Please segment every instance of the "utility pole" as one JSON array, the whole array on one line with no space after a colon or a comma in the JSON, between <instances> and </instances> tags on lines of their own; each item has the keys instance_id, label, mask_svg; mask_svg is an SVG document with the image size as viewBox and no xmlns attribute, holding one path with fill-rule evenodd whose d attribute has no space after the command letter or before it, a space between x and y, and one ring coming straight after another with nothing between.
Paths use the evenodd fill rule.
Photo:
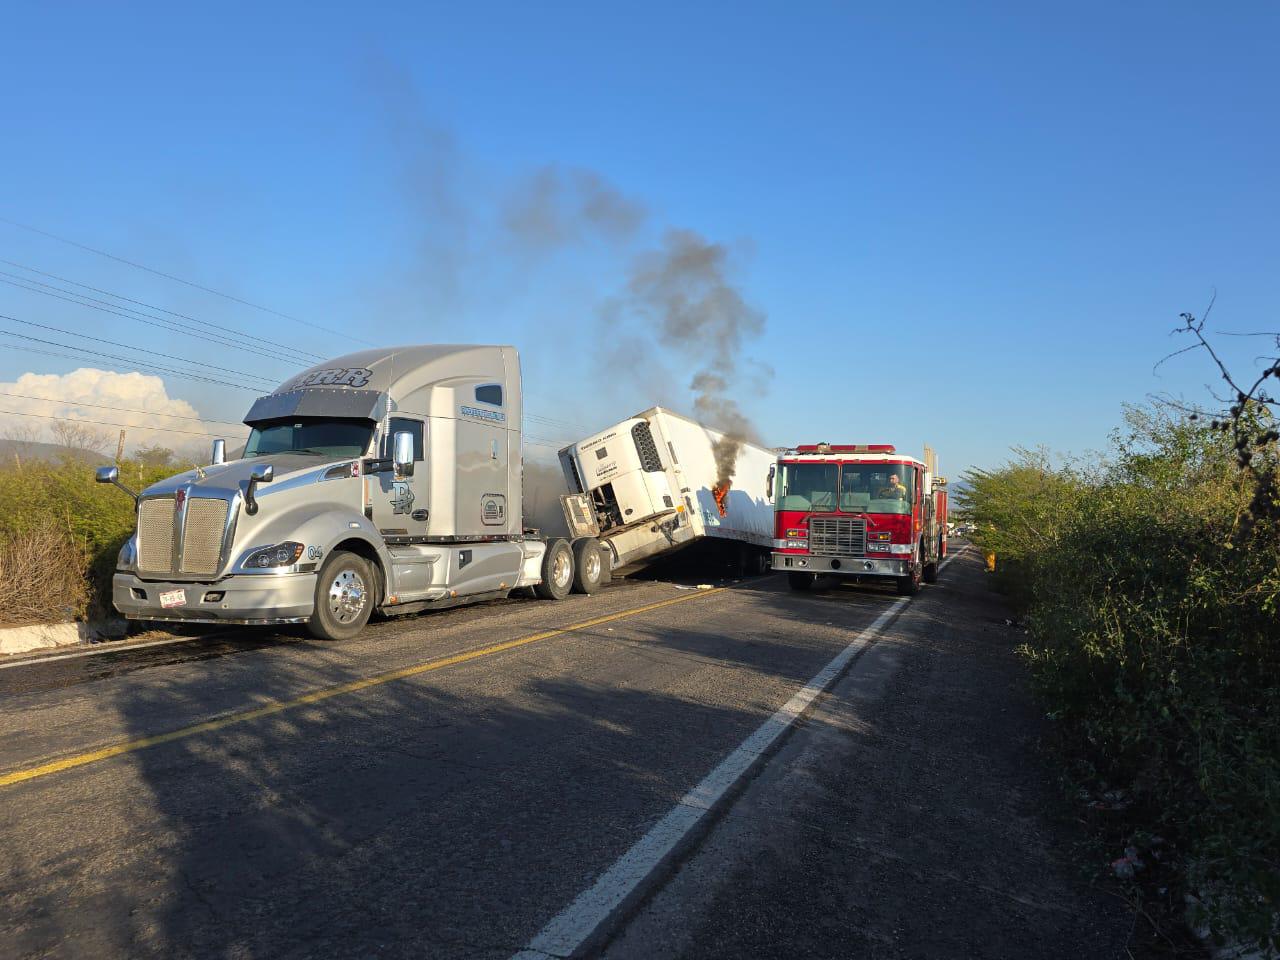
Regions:
<instances>
[{"instance_id":1,"label":"utility pole","mask_svg":"<svg viewBox=\"0 0 1280 960\"><path fill-rule=\"evenodd\" d=\"M122 461L124 451L126 435L126 430L122 428L119 432L119 436L115 460L117 465Z\"/></svg>"}]
</instances>

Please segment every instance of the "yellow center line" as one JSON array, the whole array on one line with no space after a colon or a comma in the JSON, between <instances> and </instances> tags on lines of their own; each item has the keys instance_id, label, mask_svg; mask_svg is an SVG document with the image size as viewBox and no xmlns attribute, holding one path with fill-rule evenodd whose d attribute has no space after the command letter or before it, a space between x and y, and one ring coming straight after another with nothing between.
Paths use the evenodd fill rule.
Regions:
<instances>
[{"instance_id":1,"label":"yellow center line","mask_svg":"<svg viewBox=\"0 0 1280 960\"><path fill-rule=\"evenodd\" d=\"M319 703L331 698L434 671L658 609L718 592L725 588L716 588L661 601L544 632L322 689L288 700L271 702L260 707L230 714L189 726L150 736L125 741L95 750L0 775L0 788L61 772L137 751L280 713L298 707Z\"/></svg>"}]
</instances>

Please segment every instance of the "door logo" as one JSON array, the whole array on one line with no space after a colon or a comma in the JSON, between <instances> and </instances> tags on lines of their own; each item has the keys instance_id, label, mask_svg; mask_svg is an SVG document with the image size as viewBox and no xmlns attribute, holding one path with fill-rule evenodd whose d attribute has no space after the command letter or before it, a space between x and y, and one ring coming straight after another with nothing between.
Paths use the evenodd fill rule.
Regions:
<instances>
[{"instance_id":1,"label":"door logo","mask_svg":"<svg viewBox=\"0 0 1280 960\"><path fill-rule=\"evenodd\" d=\"M505 496L500 494L483 494L481 505L481 515L482 523L486 525L501 525L505 523L506 517L506 511Z\"/></svg>"},{"instance_id":2,"label":"door logo","mask_svg":"<svg viewBox=\"0 0 1280 960\"><path fill-rule=\"evenodd\" d=\"M407 481L394 481L392 487L393 496L390 502L393 508L393 514L410 514L415 499L412 489Z\"/></svg>"}]
</instances>

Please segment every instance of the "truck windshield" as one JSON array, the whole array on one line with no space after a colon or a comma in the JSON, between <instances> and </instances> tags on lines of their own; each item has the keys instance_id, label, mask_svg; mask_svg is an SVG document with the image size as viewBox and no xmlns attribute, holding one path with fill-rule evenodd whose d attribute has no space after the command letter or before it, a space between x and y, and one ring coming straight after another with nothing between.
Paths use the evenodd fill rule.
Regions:
<instances>
[{"instance_id":1,"label":"truck windshield","mask_svg":"<svg viewBox=\"0 0 1280 960\"><path fill-rule=\"evenodd\" d=\"M834 511L836 507L836 492L838 488L838 465L833 463L782 463L780 495L778 505L780 510L807 511Z\"/></svg>"},{"instance_id":2,"label":"truck windshield","mask_svg":"<svg viewBox=\"0 0 1280 960\"><path fill-rule=\"evenodd\" d=\"M281 420L254 423L244 451L244 457L256 457L277 454L294 453L336 458L363 456L367 451L374 429L374 422L357 419L308 418L290 418Z\"/></svg>"},{"instance_id":3,"label":"truck windshield","mask_svg":"<svg viewBox=\"0 0 1280 960\"><path fill-rule=\"evenodd\" d=\"M845 512L870 513L910 514L913 500L914 470L903 464L868 463L864 464L842 464L841 469L840 500L841 510Z\"/></svg>"}]
</instances>

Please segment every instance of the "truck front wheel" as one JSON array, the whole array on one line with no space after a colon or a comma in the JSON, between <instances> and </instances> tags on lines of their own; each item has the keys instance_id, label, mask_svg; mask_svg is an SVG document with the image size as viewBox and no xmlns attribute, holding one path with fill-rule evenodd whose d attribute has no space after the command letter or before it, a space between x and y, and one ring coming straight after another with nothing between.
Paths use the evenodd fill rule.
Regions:
<instances>
[{"instance_id":1,"label":"truck front wheel","mask_svg":"<svg viewBox=\"0 0 1280 960\"><path fill-rule=\"evenodd\" d=\"M921 569L919 565L913 565L912 571L909 575L896 578L895 585L898 594L902 596L914 596L919 592L921 579Z\"/></svg>"},{"instance_id":2,"label":"truck front wheel","mask_svg":"<svg viewBox=\"0 0 1280 960\"><path fill-rule=\"evenodd\" d=\"M593 593L611 579L611 573L607 548L597 540L592 538L584 538L574 541L572 546L573 562L573 591L587 595Z\"/></svg>"},{"instance_id":3,"label":"truck front wheel","mask_svg":"<svg viewBox=\"0 0 1280 960\"><path fill-rule=\"evenodd\" d=\"M334 551L325 561L317 578L313 613L307 627L314 637L325 640L344 640L356 636L366 624L376 602L374 595L377 581L366 560L355 554L344 551Z\"/></svg>"},{"instance_id":4,"label":"truck front wheel","mask_svg":"<svg viewBox=\"0 0 1280 960\"><path fill-rule=\"evenodd\" d=\"M564 600L572 590L574 578L574 555L568 542L562 539L550 541L544 554L541 571L541 582L535 585L535 593L541 599Z\"/></svg>"}]
</instances>

